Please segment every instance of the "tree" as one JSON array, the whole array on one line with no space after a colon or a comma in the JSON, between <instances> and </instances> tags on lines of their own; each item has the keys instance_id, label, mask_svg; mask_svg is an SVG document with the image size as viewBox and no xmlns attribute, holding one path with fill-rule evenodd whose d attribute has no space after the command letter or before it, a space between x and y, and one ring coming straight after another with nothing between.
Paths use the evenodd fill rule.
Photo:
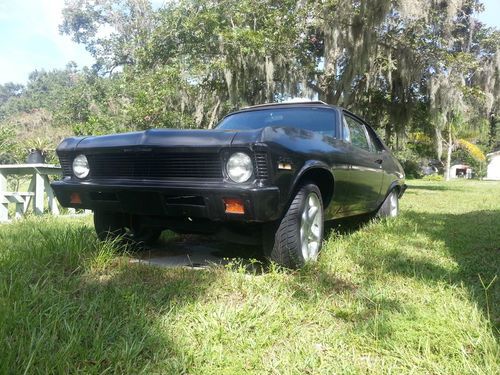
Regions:
<instances>
[{"instance_id":1,"label":"tree","mask_svg":"<svg viewBox=\"0 0 500 375\"><path fill-rule=\"evenodd\" d=\"M482 7L479 0L441 1L413 0L328 0L320 2L309 0L262 0L257 7L255 1L217 0L213 1L187 0L168 2L160 9L154 9L146 0L72 0L67 2L61 31L84 45L98 60L92 69L79 70L73 65L63 71L35 72L27 85L18 96L10 96L0 110L8 115L43 108L51 112L54 125L70 127L79 134L112 132L155 127L210 127L229 111L243 106L298 96L317 97L330 103L345 106L363 115L384 135L387 143L396 150L405 150L409 139L415 144L418 134L435 141L435 154L440 158L451 153L460 138L476 143L494 142L499 104L498 32L486 28L474 19ZM428 154L427 147L411 147L415 150Z\"/></svg>"},{"instance_id":2,"label":"tree","mask_svg":"<svg viewBox=\"0 0 500 375\"><path fill-rule=\"evenodd\" d=\"M154 28L151 3L146 0L99 0L95 1L81 0L68 0L63 11L63 22L59 28L61 33L71 35L74 41L85 45L87 50L96 58L96 69L111 74L115 69L128 65L133 65L137 63L136 49L144 45L147 36Z\"/></svg>"}]
</instances>

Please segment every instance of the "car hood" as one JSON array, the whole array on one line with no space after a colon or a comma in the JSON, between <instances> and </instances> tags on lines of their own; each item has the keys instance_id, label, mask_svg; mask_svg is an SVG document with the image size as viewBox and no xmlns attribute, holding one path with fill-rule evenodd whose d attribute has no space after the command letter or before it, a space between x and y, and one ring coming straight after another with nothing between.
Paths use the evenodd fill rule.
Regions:
<instances>
[{"instance_id":1,"label":"car hood","mask_svg":"<svg viewBox=\"0 0 500 375\"><path fill-rule=\"evenodd\" d=\"M109 149L128 149L132 150L163 147L188 148L206 148L241 147L263 142L277 143L298 141L317 142L317 136L312 132L300 129L284 127L266 127L252 130L216 130L154 129L143 131L100 136L77 137L65 139L58 147L58 151L79 151L83 152L98 151Z\"/></svg>"},{"instance_id":2,"label":"car hood","mask_svg":"<svg viewBox=\"0 0 500 375\"><path fill-rule=\"evenodd\" d=\"M191 130L169 129L152 129L146 131L100 136L93 136L82 138L74 145L76 150L81 151L100 149L122 148L161 147L192 148L190 147L224 147L230 145L236 133L235 131L219 130Z\"/></svg>"}]
</instances>

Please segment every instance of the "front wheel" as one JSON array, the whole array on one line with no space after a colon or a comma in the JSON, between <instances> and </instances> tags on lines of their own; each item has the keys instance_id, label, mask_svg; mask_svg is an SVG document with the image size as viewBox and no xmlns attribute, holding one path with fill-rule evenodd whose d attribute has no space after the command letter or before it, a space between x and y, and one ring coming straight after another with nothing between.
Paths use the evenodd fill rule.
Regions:
<instances>
[{"instance_id":1,"label":"front wheel","mask_svg":"<svg viewBox=\"0 0 500 375\"><path fill-rule=\"evenodd\" d=\"M311 183L307 183L300 188L274 233L264 234L264 245L266 254L273 261L287 268L300 268L308 262L317 260L322 244L324 228L324 217L322 197L319 188L315 185Z\"/></svg>"}]
</instances>

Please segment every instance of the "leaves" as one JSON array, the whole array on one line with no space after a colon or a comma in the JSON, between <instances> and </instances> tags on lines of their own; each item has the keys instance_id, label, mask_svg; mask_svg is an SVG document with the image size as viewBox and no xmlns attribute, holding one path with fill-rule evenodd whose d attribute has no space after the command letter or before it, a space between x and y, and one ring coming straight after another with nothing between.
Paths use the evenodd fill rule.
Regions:
<instances>
[{"instance_id":1,"label":"leaves","mask_svg":"<svg viewBox=\"0 0 500 375\"><path fill-rule=\"evenodd\" d=\"M475 160L480 162L484 162L486 161L486 157L479 147L476 145L468 141L463 139L459 139L457 142L459 146L466 150Z\"/></svg>"},{"instance_id":2,"label":"leaves","mask_svg":"<svg viewBox=\"0 0 500 375\"><path fill-rule=\"evenodd\" d=\"M481 6L478 0L465 0L449 2L370 0L331 0L320 2L309 0L258 1L244 0L179 0L154 9L146 0L71 0L66 3L60 30L85 46L97 60L92 68L79 69L73 62L65 70L33 72L26 87L11 85L0 86L0 120L5 124L20 124L19 117L45 110L49 115L45 124L58 130L52 137L55 144L63 133L100 134L158 127L211 127L229 111L249 105L282 100L292 97L310 97L345 106L365 117L385 137L386 143L398 150L409 148L421 157L441 152L446 131L455 117L463 118L458 137L473 142L487 143L488 131L484 124L500 111L500 33L474 21ZM421 142L411 137L418 132L430 140ZM24 126L15 125L17 135Z\"/></svg>"}]
</instances>

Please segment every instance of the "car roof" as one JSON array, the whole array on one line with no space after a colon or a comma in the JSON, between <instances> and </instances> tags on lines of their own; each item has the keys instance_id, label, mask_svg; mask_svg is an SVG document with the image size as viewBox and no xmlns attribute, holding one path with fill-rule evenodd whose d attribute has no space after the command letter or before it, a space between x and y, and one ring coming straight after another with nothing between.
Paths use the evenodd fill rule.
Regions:
<instances>
[{"instance_id":1,"label":"car roof","mask_svg":"<svg viewBox=\"0 0 500 375\"><path fill-rule=\"evenodd\" d=\"M336 109L340 109L340 107L330 105L322 101L304 101L302 102L294 101L292 102L270 103L261 104L242 108L242 109L232 112L231 114L256 110L272 108L297 108L318 107L322 107Z\"/></svg>"}]
</instances>

